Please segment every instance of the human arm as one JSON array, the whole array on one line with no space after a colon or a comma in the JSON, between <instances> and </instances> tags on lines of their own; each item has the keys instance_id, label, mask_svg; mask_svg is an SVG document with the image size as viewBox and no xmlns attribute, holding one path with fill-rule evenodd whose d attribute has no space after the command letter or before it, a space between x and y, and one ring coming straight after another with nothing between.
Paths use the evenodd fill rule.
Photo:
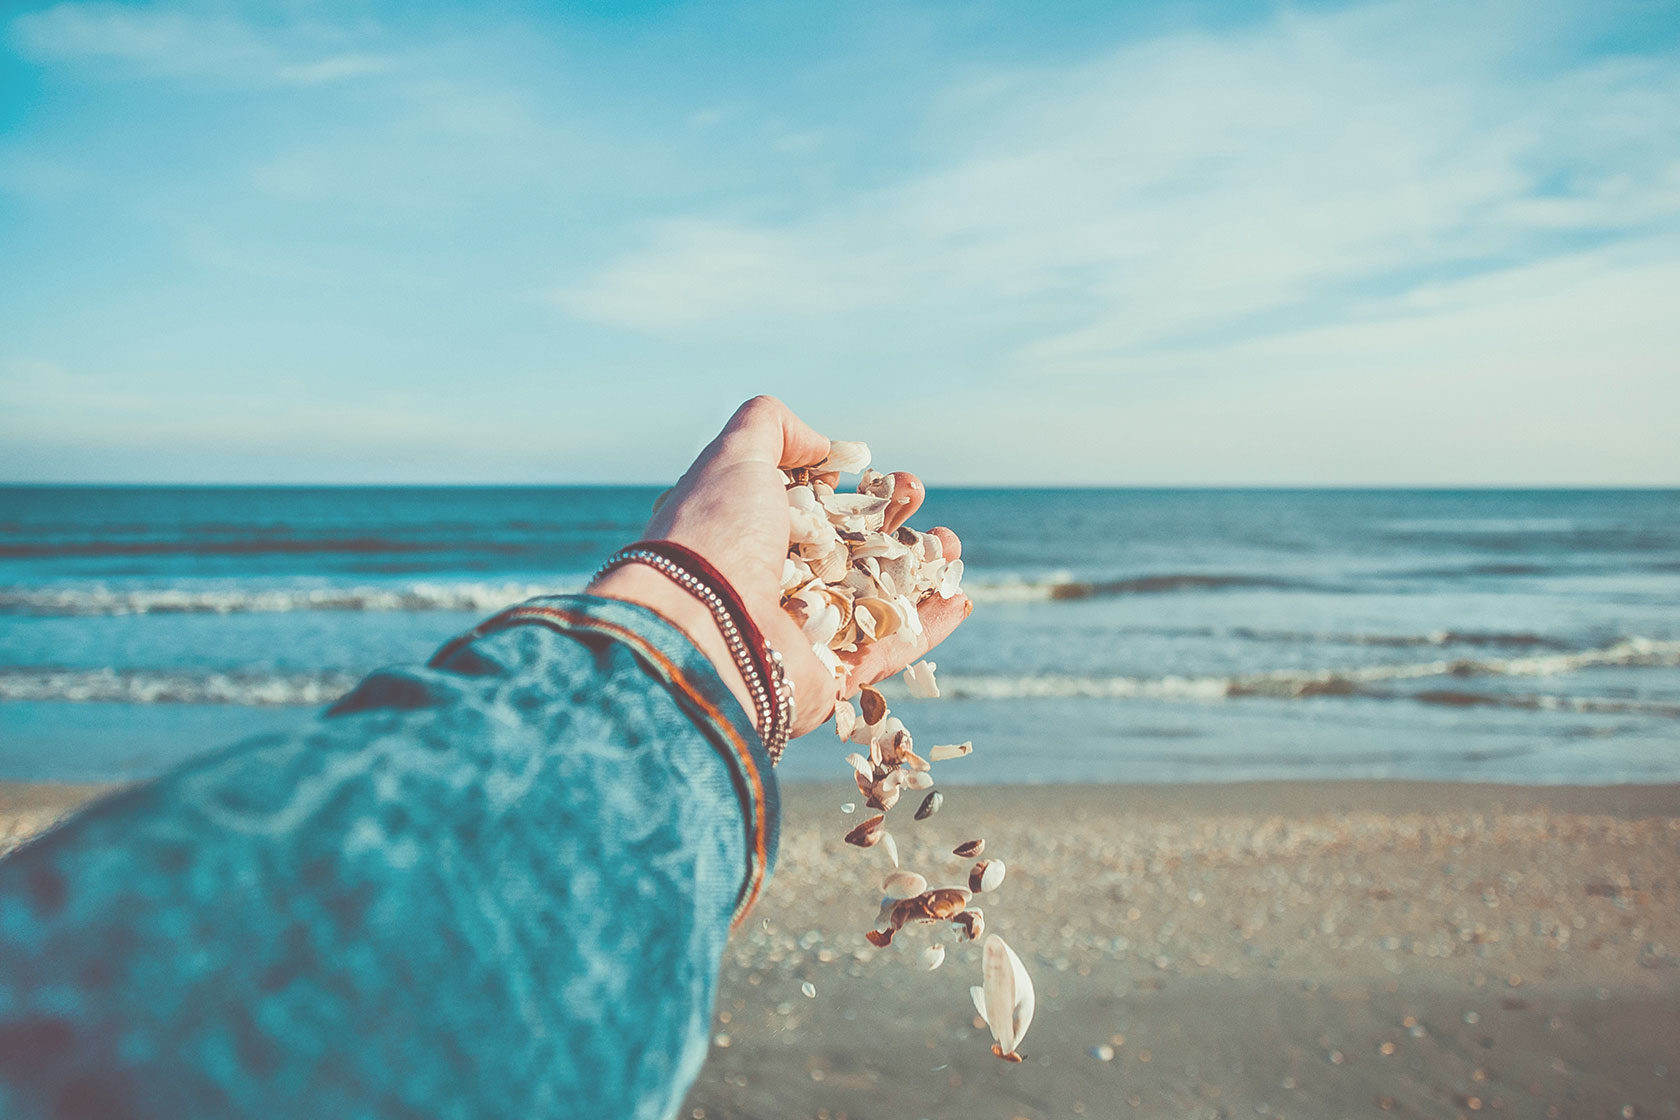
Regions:
<instances>
[{"instance_id":1,"label":"human arm","mask_svg":"<svg viewBox=\"0 0 1680 1120\"><path fill-rule=\"evenodd\" d=\"M730 925L745 914L775 859L776 781L734 689L740 684L708 617L656 572L637 571L633 580L604 578L591 595L546 597L504 612L445 649L425 667L376 672L313 726L232 746L105 802L0 863L0 1116L669 1116L703 1061L718 967ZM752 573L779 571L788 515L771 459L770 405L747 405L688 473L647 530L691 544L735 582L802 682L811 678L795 629L778 631L774 583L766 597ZM741 523L761 515L773 521L756 548L732 552ZM801 730L828 715L820 686L810 685L798 713Z\"/></svg>"}]
</instances>

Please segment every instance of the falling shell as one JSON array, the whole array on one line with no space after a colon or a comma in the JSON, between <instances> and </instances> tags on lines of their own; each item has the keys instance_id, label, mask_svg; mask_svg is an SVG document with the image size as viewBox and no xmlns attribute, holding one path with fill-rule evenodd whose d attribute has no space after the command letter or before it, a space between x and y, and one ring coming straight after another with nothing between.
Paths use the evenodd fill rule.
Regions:
<instances>
[{"instance_id":1,"label":"falling shell","mask_svg":"<svg viewBox=\"0 0 1680 1120\"><path fill-rule=\"evenodd\" d=\"M970 740L959 744L937 745L930 748L928 756L931 761L935 763L966 756L972 752L974 746Z\"/></svg>"},{"instance_id":2,"label":"falling shell","mask_svg":"<svg viewBox=\"0 0 1680 1120\"><path fill-rule=\"evenodd\" d=\"M944 799L941 792L934 790L926 796L914 814L914 818L919 821L927 819L939 811L943 804Z\"/></svg>"},{"instance_id":3,"label":"falling shell","mask_svg":"<svg viewBox=\"0 0 1680 1120\"><path fill-rule=\"evenodd\" d=\"M1004 881L1006 870L1003 860L980 860L971 869L968 880L970 890L977 893L995 890Z\"/></svg>"},{"instance_id":4,"label":"falling shell","mask_svg":"<svg viewBox=\"0 0 1680 1120\"><path fill-rule=\"evenodd\" d=\"M866 819L850 831L845 838L846 843L865 848L873 846L883 838L888 835L885 830L885 818L884 813Z\"/></svg>"},{"instance_id":5,"label":"falling shell","mask_svg":"<svg viewBox=\"0 0 1680 1120\"><path fill-rule=\"evenodd\" d=\"M882 846L887 854L892 865L896 868L900 866L899 854L896 841L890 833L884 832L881 835Z\"/></svg>"},{"instance_id":6,"label":"falling shell","mask_svg":"<svg viewBox=\"0 0 1680 1120\"><path fill-rule=\"evenodd\" d=\"M953 849L953 854L963 859L975 858L983 852L986 842L982 839L974 839L963 842Z\"/></svg>"},{"instance_id":7,"label":"falling shell","mask_svg":"<svg viewBox=\"0 0 1680 1120\"><path fill-rule=\"evenodd\" d=\"M1035 1007L1035 995L1032 981L1018 957L1001 937L993 933L983 942L982 987L970 988L976 1007L997 1040L992 1052L1002 1059L1020 1062L1018 1047L1031 1025Z\"/></svg>"},{"instance_id":8,"label":"falling shell","mask_svg":"<svg viewBox=\"0 0 1680 1120\"><path fill-rule=\"evenodd\" d=\"M869 686L864 686L860 689L859 700L865 723L871 725L879 724L886 716L888 712L884 699L878 691Z\"/></svg>"},{"instance_id":9,"label":"falling shell","mask_svg":"<svg viewBox=\"0 0 1680 1120\"><path fill-rule=\"evenodd\" d=\"M889 874L883 882L882 889L885 895L896 900L917 896L928 890L928 884L925 877L913 871L900 870Z\"/></svg>"},{"instance_id":10,"label":"falling shell","mask_svg":"<svg viewBox=\"0 0 1680 1120\"><path fill-rule=\"evenodd\" d=\"M931 699L940 697L940 691L935 677L936 663L924 660L907 667L903 672L902 676L911 696L920 699Z\"/></svg>"},{"instance_id":11,"label":"falling shell","mask_svg":"<svg viewBox=\"0 0 1680 1120\"><path fill-rule=\"evenodd\" d=\"M984 911L978 907L971 907L956 915L952 920L953 926L963 935L966 940L972 941L977 939L984 933Z\"/></svg>"},{"instance_id":12,"label":"falling shell","mask_svg":"<svg viewBox=\"0 0 1680 1120\"><path fill-rule=\"evenodd\" d=\"M929 971L937 969L945 962L946 950L944 944L934 944L923 949L920 959L922 966Z\"/></svg>"}]
</instances>

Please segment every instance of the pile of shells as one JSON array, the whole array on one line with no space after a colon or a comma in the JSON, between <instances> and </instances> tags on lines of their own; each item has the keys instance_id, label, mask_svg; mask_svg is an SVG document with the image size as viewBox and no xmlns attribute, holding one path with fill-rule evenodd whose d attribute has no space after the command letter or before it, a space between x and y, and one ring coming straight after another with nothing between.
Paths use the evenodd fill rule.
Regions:
<instances>
[{"instance_id":1,"label":"pile of shells","mask_svg":"<svg viewBox=\"0 0 1680 1120\"><path fill-rule=\"evenodd\" d=\"M949 598L959 593L963 567L961 559L946 560L940 538L904 526L887 531L893 480L870 469L866 444L835 440L828 458L818 466L784 472L791 518L790 541L782 579L782 604L838 684L846 679L846 666L840 657L904 630L922 632L918 606L933 596ZM933 787L932 764L969 755L973 743L935 745L918 755L907 727L891 714L879 691L866 685L859 693L861 713L846 699L837 704L832 722L840 739L867 749L846 756L859 792L874 813L846 834L846 842L860 848L882 847L894 868L882 884L883 901L873 927L864 935L877 947L886 947L905 927L951 928L960 940L977 940L985 932L985 916L973 897L999 888L1006 874L1003 860L981 858L984 840L966 840L952 850L961 859L974 861L964 886L931 887L925 875L901 867L898 847L886 819L905 791L925 792L913 814L916 821L928 821L942 806L945 797ZM973 989L975 1005L995 1036L994 1054L1011 1061L1021 1061L1017 1047L1034 1013L1032 983L1014 952L994 933L983 944L982 986ZM938 698L935 662L920 661L904 670L903 679L913 698ZM946 947L936 942L922 949L918 963L931 971L944 963ZM836 491L841 473L860 475L856 493Z\"/></svg>"}]
</instances>

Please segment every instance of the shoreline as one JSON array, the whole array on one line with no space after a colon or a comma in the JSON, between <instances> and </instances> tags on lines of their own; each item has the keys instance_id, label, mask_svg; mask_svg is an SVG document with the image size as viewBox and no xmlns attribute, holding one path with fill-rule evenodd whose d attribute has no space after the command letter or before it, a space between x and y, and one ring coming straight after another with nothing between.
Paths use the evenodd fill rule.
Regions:
<instances>
[{"instance_id":1,"label":"shoreline","mask_svg":"<svg viewBox=\"0 0 1680 1120\"><path fill-rule=\"evenodd\" d=\"M841 840L863 813L841 773L834 781L785 785L781 857L763 898L725 948L708 1061L680 1114L690 1120L1121 1117L1202 1118L1371 1116L1680 1117L1680 786L1521 786L1392 781L1258 782L1164 786L950 786L940 813L918 824L903 803L889 816L904 863L940 885L961 880L969 866L949 852L957 840L981 837L1010 870L999 890L981 897L988 927L1015 946L1036 983L1038 1011L1019 1066L996 1061L967 995L979 978L979 946L956 941L945 926L907 929L885 950L867 943L888 861L880 848L859 851ZM0 783L0 849L22 829L41 829L74 805L117 786ZM948 948L943 967L919 968L920 948L937 940Z\"/></svg>"}]
</instances>

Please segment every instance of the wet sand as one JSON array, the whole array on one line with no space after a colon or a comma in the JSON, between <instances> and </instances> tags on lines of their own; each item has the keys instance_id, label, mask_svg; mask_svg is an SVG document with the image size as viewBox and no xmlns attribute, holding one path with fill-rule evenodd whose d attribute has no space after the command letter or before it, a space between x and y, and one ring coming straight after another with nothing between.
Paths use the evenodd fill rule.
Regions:
<instances>
[{"instance_id":1,"label":"wet sand","mask_svg":"<svg viewBox=\"0 0 1680 1120\"><path fill-rule=\"evenodd\" d=\"M783 852L776 878L727 953L710 1059L681 1115L706 1120L1111 1117L1680 1117L1680 787L1524 788L1406 783L1265 783L1217 786L951 787L943 812L918 825L904 805L892 814L905 864L939 883L957 882L968 866L948 853L956 841L980 836L1010 870L1001 889L976 900L1034 974L1039 1005L1020 1066L996 1061L966 993L979 980L978 949L938 930L949 951L942 969L921 972L915 959L934 931L907 931L883 951L864 941L886 855L844 846L846 782L787 789ZM0 786L0 851L106 787Z\"/></svg>"},{"instance_id":2,"label":"wet sand","mask_svg":"<svg viewBox=\"0 0 1680 1120\"><path fill-rule=\"evenodd\" d=\"M966 992L979 981L979 950L939 930L949 952L940 970L919 972L915 958L931 937L903 934L883 951L863 941L887 857L844 846L846 783L789 789L783 855L775 881L728 953L710 1060L683 1113L704 1118L1173 1117L1680 1117L1680 787L1521 788L1403 783L1266 783L1223 786L948 788L945 809L923 825L895 810L904 863L940 884L960 883L966 864L948 854L955 841L978 836L1010 869L1001 889L976 900L1035 975L1039 1006L1018 1067L993 1059Z\"/></svg>"}]
</instances>

